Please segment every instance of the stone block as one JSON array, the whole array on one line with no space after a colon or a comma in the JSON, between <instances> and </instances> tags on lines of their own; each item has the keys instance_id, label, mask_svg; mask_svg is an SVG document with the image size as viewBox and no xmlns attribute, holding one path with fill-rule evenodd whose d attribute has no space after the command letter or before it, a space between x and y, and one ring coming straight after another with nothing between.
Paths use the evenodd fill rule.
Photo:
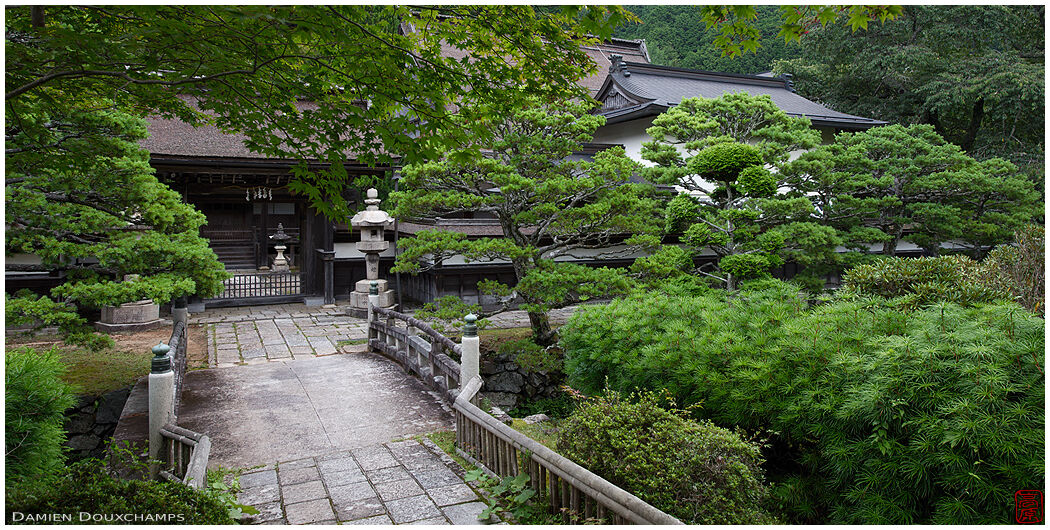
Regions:
<instances>
[{"instance_id":1,"label":"stone block","mask_svg":"<svg viewBox=\"0 0 1050 530\"><path fill-rule=\"evenodd\" d=\"M394 500L424 494L423 490L412 478L407 479L376 484L375 489L381 499L385 502L393 501Z\"/></svg>"},{"instance_id":2,"label":"stone block","mask_svg":"<svg viewBox=\"0 0 1050 530\"><path fill-rule=\"evenodd\" d=\"M302 483L321 479L316 467L305 467L303 468L295 468L291 469L281 468L279 471L281 485L284 486Z\"/></svg>"},{"instance_id":3,"label":"stone block","mask_svg":"<svg viewBox=\"0 0 1050 530\"><path fill-rule=\"evenodd\" d=\"M101 311L101 315L100 322L107 324L130 324L151 322L159 319L159 305L155 303L151 300L147 299L134 302L126 303L116 307L112 306L104 306Z\"/></svg>"},{"instance_id":4,"label":"stone block","mask_svg":"<svg viewBox=\"0 0 1050 530\"><path fill-rule=\"evenodd\" d=\"M354 292L358 292L367 295L370 291L370 285L372 281L377 281L378 292L382 292L388 290L388 280L383 279L371 280L363 279L356 282Z\"/></svg>"},{"instance_id":5,"label":"stone block","mask_svg":"<svg viewBox=\"0 0 1050 530\"><path fill-rule=\"evenodd\" d=\"M286 516L288 524L306 524L334 520L335 516L330 503L327 499L323 498L315 500L286 505Z\"/></svg>"},{"instance_id":6,"label":"stone block","mask_svg":"<svg viewBox=\"0 0 1050 530\"><path fill-rule=\"evenodd\" d=\"M458 483L440 487L428 489L427 493L438 506L446 506L479 500L478 497L470 487L463 483Z\"/></svg>"},{"instance_id":7,"label":"stone block","mask_svg":"<svg viewBox=\"0 0 1050 530\"><path fill-rule=\"evenodd\" d=\"M477 518L487 506L484 503L478 502L469 503L456 505L443 508L443 513L450 520L453 525L480 525L486 523Z\"/></svg>"},{"instance_id":8,"label":"stone block","mask_svg":"<svg viewBox=\"0 0 1050 530\"><path fill-rule=\"evenodd\" d=\"M431 518L441 516L441 512L433 502L425 495L418 495L387 502L386 505L388 513L395 524L402 524Z\"/></svg>"},{"instance_id":9,"label":"stone block","mask_svg":"<svg viewBox=\"0 0 1050 530\"><path fill-rule=\"evenodd\" d=\"M320 480L316 480L308 482L282 487L284 500L285 504L290 504L319 499L324 499L328 496ZM292 515L289 513L289 521Z\"/></svg>"},{"instance_id":10,"label":"stone block","mask_svg":"<svg viewBox=\"0 0 1050 530\"><path fill-rule=\"evenodd\" d=\"M386 241L357 241L356 246L358 251L364 253L373 252L380 253L390 248L390 242Z\"/></svg>"},{"instance_id":11,"label":"stone block","mask_svg":"<svg viewBox=\"0 0 1050 530\"><path fill-rule=\"evenodd\" d=\"M101 423L117 423L130 393L130 388L125 388L104 394L100 399L96 418L96 422Z\"/></svg>"}]
</instances>

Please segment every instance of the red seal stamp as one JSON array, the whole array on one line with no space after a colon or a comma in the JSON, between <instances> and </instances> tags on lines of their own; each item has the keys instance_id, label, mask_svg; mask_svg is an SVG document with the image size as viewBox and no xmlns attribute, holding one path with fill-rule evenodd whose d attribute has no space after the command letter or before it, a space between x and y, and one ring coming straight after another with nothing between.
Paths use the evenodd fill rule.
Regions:
<instances>
[{"instance_id":1,"label":"red seal stamp","mask_svg":"<svg viewBox=\"0 0 1050 530\"><path fill-rule=\"evenodd\" d=\"M1039 524L1043 522L1043 494L1041 490L1018 490L1015 494L1015 519L1018 524Z\"/></svg>"}]
</instances>

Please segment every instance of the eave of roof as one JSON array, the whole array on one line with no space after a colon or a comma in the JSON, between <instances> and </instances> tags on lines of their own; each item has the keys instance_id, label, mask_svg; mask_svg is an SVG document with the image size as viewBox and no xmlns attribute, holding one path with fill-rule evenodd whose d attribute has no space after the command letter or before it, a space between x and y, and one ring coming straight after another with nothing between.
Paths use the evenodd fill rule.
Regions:
<instances>
[{"instance_id":1,"label":"eave of roof","mask_svg":"<svg viewBox=\"0 0 1050 530\"><path fill-rule=\"evenodd\" d=\"M796 94L787 79L752 75L694 70L624 61L620 58L614 58L609 74L596 96L600 101L609 91L614 89L636 104L615 109L597 112L607 118L608 125L647 117L658 114L678 104L685 97L717 97L716 93L745 92L756 95L769 94L783 111L792 116L809 118L813 125L843 129L860 130L886 124L887 122L834 111ZM726 85L721 89L714 88L720 85Z\"/></svg>"}]
</instances>

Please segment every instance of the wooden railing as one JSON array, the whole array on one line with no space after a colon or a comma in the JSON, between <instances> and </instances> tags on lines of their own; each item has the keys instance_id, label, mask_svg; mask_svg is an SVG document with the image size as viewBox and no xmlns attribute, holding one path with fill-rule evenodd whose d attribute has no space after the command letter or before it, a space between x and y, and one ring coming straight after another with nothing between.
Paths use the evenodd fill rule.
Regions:
<instances>
[{"instance_id":1,"label":"wooden railing","mask_svg":"<svg viewBox=\"0 0 1050 530\"><path fill-rule=\"evenodd\" d=\"M454 403L457 453L483 469L491 475L500 477L515 476L525 471L530 477L530 487L546 499L552 512L561 514L565 523L581 524L587 522L598 522L610 524L679 524L683 523L516 430L504 424L476 406L477 394L482 386L481 377L474 377L458 395Z\"/></svg>"},{"instance_id":2,"label":"wooden railing","mask_svg":"<svg viewBox=\"0 0 1050 530\"><path fill-rule=\"evenodd\" d=\"M369 322L368 343L371 348L380 352L402 365L406 371L416 374L425 384L435 390L450 404L456 398L452 391L460 386L460 365L445 352L453 352L459 357L462 353L459 345L434 330L424 322L404 314L389 309L373 307L375 317ZM397 328L396 320L406 322L406 328Z\"/></svg>"},{"instance_id":3,"label":"wooden railing","mask_svg":"<svg viewBox=\"0 0 1050 530\"><path fill-rule=\"evenodd\" d=\"M174 373L174 416L178 416L180 409L183 381L187 365L187 326L185 321L176 321L173 327L172 335L170 336L168 344L171 349L169 353L172 358L172 369Z\"/></svg>"},{"instance_id":4,"label":"wooden railing","mask_svg":"<svg viewBox=\"0 0 1050 530\"><path fill-rule=\"evenodd\" d=\"M297 272L269 272L267 273L236 274L224 281L224 291L211 300L291 296L302 295L301 274Z\"/></svg>"},{"instance_id":5,"label":"wooden railing","mask_svg":"<svg viewBox=\"0 0 1050 530\"><path fill-rule=\"evenodd\" d=\"M206 473L210 450L210 440L207 436L190 431L172 424L168 424L160 429L162 444L159 456L161 467L158 472L159 476L167 480L183 483L196 489L203 489L206 485Z\"/></svg>"},{"instance_id":6,"label":"wooden railing","mask_svg":"<svg viewBox=\"0 0 1050 530\"><path fill-rule=\"evenodd\" d=\"M663 512L518 431L504 424L477 406L479 392L483 384L481 377L474 377L461 389L461 366L444 352L452 352L463 359L463 348L434 330L424 322L392 310L371 306L368 336L370 350L381 352L418 376L452 405L455 416L457 453L494 477L516 476L525 471L530 477L530 486L549 504L551 512L562 516L566 523L601 522L615 524L683 524L679 520ZM396 327L399 320L405 323L405 328Z\"/></svg>"}]
</instances>

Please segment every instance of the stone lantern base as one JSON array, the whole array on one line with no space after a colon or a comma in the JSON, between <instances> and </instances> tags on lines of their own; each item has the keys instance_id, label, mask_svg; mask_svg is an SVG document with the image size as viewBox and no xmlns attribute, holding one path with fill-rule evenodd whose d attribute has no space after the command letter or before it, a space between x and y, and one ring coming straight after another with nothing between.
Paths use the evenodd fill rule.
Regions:
<instances>
[{"instance_id":1,"label":"stone lantern base","mask_svg":"<svg viewBox=\"0 0 1050 530\"><path fill-rule=\"evenodd\" d=\"M359 318L367 318L369 289L372 281L377 282L379 293L379 306L385 308L393 308L397 305L393 290L388 288L388 281L383 279L375 280L362 279L355 283L355 288L350 294L350 306L348 309L349 315Z\"/></svg>"},{"instance_id":2,"label":"stone lantern base","mask_svg":"<svg viewBox=\"0 0 1050 530\"><path fill-rule=\"evenodd\" d=\"M150 299L122 304L122 306L104 306L101 311L101 320L94 323L94 327L100 331L110 333L150 330L166 324L171 325L170 321L159 318L159 306Z\"/></svg>"}]
</instances>

